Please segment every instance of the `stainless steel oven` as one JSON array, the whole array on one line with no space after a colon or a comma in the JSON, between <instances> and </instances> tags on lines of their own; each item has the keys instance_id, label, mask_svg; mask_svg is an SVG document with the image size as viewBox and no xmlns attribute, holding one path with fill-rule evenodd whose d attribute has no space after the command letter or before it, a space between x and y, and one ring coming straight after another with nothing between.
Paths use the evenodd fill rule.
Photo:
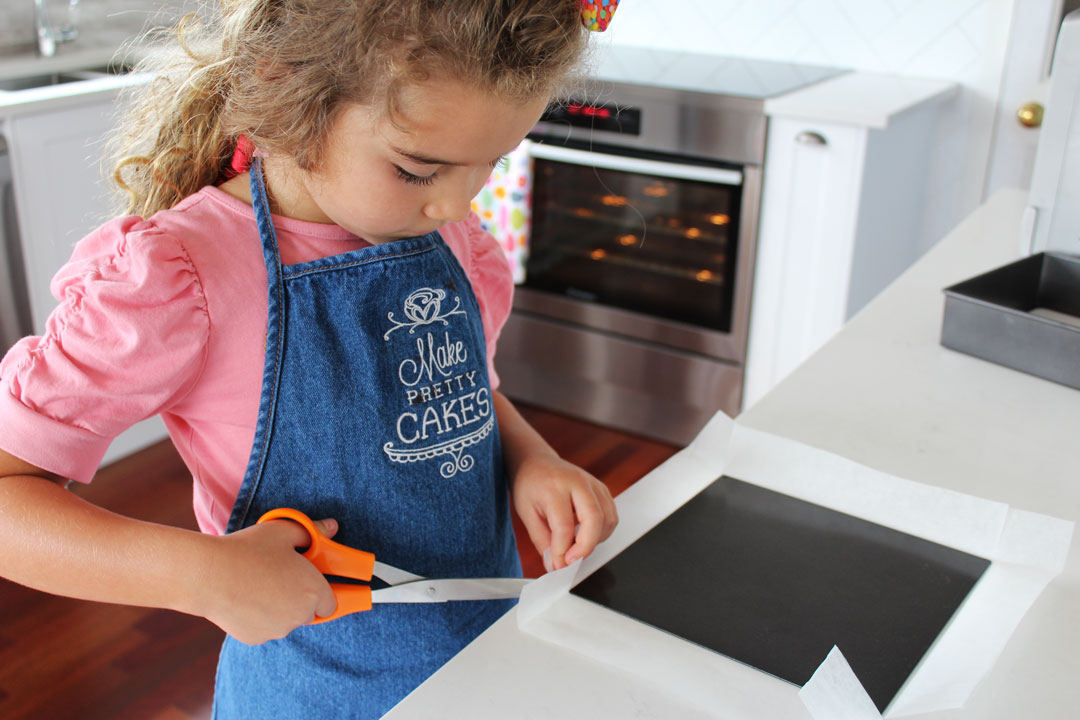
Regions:
<instances>
[{"instance_id":1,"label":"stainless steel oven","mask_svg":"<svg viewBox=\"0 0 1080 720\"><path fill-rule=\"evenodd\" d=\"M530 222L524 280L516 290L513 313L501 337L497 362L503 390L511 397L670 442L685 444L718 408L733 416L740 411L767 122L761 97L608 81L548 110L528 138L532 160Z\"/></svg>"}]
</instances>

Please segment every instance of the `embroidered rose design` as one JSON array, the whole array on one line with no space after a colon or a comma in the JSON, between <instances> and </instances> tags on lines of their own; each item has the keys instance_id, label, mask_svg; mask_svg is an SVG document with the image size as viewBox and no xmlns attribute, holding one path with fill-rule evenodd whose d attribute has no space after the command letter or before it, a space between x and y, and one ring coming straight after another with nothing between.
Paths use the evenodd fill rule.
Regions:
<instances>
[{"instance_id":1,"label":"embroidered rose design","mask_svg":"<svg viewBox=\"0 0 1080 720\"><path fill-rule=\"evenodd\" d=\"M466 315L465 311L460 309L461 297L455 297L453 309L442 313L442 301L448 297L444 289L420 288L409 294L403 302L403 309L407 322L399 322L394 316L393 311L386 314L393 326L383 335L386 341L392 332L403 327L408 327L411 335L418 327L440 322L444 325L449 324L446 318L452 315Z\"/></svg>"},{"instance_id":2,"label":"embroidered rose design","mask_svg":"<svg viewBox=\"0 0 1080 720\"><path fill-rule=\"evenodd\" d=\"M404 302L404 312L407 318L415 324L427 324L437 317L441 306L441 302L446 296L446 292L440 289L422 288L409 295Z\"/></svg>"}]
</instances>

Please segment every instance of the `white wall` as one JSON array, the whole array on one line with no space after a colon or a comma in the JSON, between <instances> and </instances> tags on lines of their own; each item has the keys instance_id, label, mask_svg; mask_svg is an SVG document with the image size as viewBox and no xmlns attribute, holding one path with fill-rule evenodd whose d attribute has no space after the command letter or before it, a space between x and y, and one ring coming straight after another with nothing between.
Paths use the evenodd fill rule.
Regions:
<instances>
[{"instance_id":1,"label":"white wall","mask_svg":"<svg viewBox=\"0 0 1080 720\"><path fill-rule=\"evenodd\" d=\"M936 150L927 184L928 210L923 237L940 238L981 202L1013 10L1022 4L1017 0L623 0L608 31L597 37L597 43L640 46L844 67L857 70L953 80L962 86L961 94L950 110L934 143Z\"/></svg>"}]
</instances>

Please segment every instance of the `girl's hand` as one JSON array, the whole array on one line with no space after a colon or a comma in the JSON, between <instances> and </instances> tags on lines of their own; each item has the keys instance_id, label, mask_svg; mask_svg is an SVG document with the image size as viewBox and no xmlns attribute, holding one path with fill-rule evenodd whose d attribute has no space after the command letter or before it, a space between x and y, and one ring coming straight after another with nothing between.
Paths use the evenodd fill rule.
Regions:
<instances>
[{"instance_id":1,"label":"girl's hand","mask_svg":"<svg viewBox=\"0 0 1080 720\"><path fill-rule=\"evenodd\" d=\"M560 569L590 554L598 544L610 536L618 522L616 506L607 487L588 472L560 458L553 453L536 453L520 463L512 482L511 492L514 508L521 518L536 549L544 558L545 566L549 571Z\"/></svg>"},{"instance_id":2,"label":"girl's hand","mask_svg":"<svg viewBox=\"0 0 1080 720\"><path fill-rule=\"evenodd\" d=\"M236 639L251 645L284 637L297 627L313 620L316 615L324 617L336 611L336 599L325 577L295 549L308 546L309 535L299 524L286 520L275 520L253 526L215 539L217 546L207 572L206 593L200 613ZM337 521L327 519L315 523L329 537L337 532Z\"/></svg>"}]
</instances>

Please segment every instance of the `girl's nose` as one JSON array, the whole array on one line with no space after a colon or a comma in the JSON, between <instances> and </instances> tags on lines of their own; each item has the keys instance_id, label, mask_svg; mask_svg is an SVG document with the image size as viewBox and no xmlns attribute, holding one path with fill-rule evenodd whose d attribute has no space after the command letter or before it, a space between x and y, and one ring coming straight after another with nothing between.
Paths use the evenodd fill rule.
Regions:
<instances>
[{"instance_id":1,"label":"girl's nose","mask_svg":"<svg viewBox=\"0 0 1080 720\"><path fill-rule=\"evenodd\" d=\"M471 197L466 197L467 194L464 188L445 193L427 203L424 209L425 216L440 222L460 222L468 216L471 208Z\"/></svg>"},{"instance_id":2,"label":"girl's nose","mask_svg":"<svg viewBox=\"0 0 1080 720\"><path fill-rule=\"evenodd\" d=\"M469 172L461 174L437 188L435 194L431 196L424 208L424 215L439 222L461 222L469 215L473 198L481 191L490 173L490 168L474 168Z\"/></svg>"}]
</instances>

